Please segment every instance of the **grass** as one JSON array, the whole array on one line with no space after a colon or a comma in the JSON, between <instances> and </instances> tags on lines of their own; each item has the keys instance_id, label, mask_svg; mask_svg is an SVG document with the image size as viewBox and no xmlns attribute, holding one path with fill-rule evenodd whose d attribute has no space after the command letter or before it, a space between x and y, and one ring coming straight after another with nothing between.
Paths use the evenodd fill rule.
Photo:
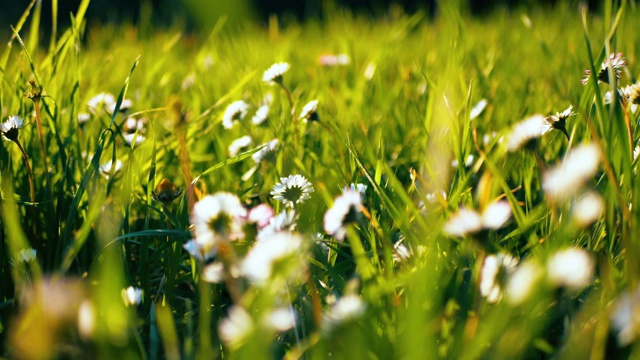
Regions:
<instances>
[{"instance_id":1,"label":"grass","mask_svg":"<svg viewBox=\"0 0 640 360\"><path fill-rule=\"evenodd\" d=\"M192 34L173 27L142 34L135 26L106 24L94 27L84 22L85 0L68 29L55 28L50 42L38 37L39 2L15 24L13 40L0 56L0 111L3 121L15 114L27 121L18 135L34 173L35 201L31 201L29 173L18 146L10 141L0 142L0 179L2 184L0 314L3 355L18 358L328 358L624 358L639 354L635 342L621 340L614 317L625 292L634 293L640 271L637 214L640 184L632 151L638 139L638 113L619 103L604 104L604 92L635 82L639 38L636 2L606 2L601 13L586 13L574 5L499 10L481 19L468 16L456 2L446 2L433 20L421 12L410 16L393 11L376 20L336 10L324 21L261 28L248 23L235 30L221 21L210 33ZM276 262L266 283L254 281L240 271L242 260L256 247L255 228L246 227L244 239L219 246L214 261L224 269L218 282L205 282L206 266L182 248L195 235L193 206L207 195L225 191L238 196L246 208L268 203L278 214L286 208L269 193L281 178L300 173L315 187L310 200L296 206L295 238L303 239L299 249ZM544 191L545 174L583 143L594 144L601 158L597 172L588 176L585 187L602 195L604 211L593 224L577 226L574 213L583 190L559 201ZM541 137L533 149L505 151L514 124L531 115L559 113L572 104L577 115L567 118L568 139L555 129ZM367 185L362 211L342 242L323 231L323 217L344 188L354 182ZM505 226L459 237L442 230L462 207L484 210L496 199L506 200L513 215ZM497 253L509 253L520 265L502 271L501 299L494 303L480 293L483 267ZM605 56L621 51L628 62L614 84L580 83L585 68L597 73ZM553 257L566 248L583 249L591 265L584 267L574 257L566 261L567 277L586 275L579 285L549 281ZM241 98L251 106L247 117L228 131L221 124L227 105ZM279 60L291 64L282 85L290 91L293 109L283 88L262 82L262 73ZM127 117L148 119L141 143L131 146L125 139ZM101 92L113 93L118 111L89 110L88 101ZM274 137L280 143L274 160L256 165L251 156ZM267 126L253 126L250 118L268 93L273 98ZM276 308L295 315L295 325L274 327L266 320ZM317 98L319 121L291 120L308 102ZM254 145L234 158L226 150L234 139L250 134ZM345 66L320 66L319 55L345 53L351 61ZM124 301L122 291L130 286L143 290L139 305ZM518 285L529 292L518 302L507 290ZM471 121L471 110L484 98L488 106ZM177 199L164 202L155 200L168 188ZM473 154L471 165L451 167L452 160L463 164ZM630 314L631 339L635 340L635 322ZM122 168L100 165L121 160ZM128 98L134 105L120 109Z\"/></svg>"}]
</instances>

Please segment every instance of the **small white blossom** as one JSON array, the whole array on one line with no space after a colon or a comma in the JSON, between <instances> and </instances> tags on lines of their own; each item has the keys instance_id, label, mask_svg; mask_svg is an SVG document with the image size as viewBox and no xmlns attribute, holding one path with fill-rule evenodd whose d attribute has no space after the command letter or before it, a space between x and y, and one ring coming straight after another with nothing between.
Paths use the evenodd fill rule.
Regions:
<instances>
[{"instance_id":1,"label":"small white blossom","mask_svg":"<svg viewBox=\"0 0 640 360\"><path fill-rule=\"evenodd\" d=\"M241 272L249 279L253 282L260 285L266 285L268 281L277 277L287 280L297 277L306 270L306 261L303 257L304 250L302 240L297 236L288 232L280 232L274 234L265 240L257 241L246 256L241 265Z\"/></svg>"},{"instance_id":2,"label":"small white blossom","mask_svg":"<svg viewBox=\"0 0 640 360\"><path fill-rule=\"evenodd\" d=\"M295 230L298 217L294 210L290 209L291 210L282 211L275 216L271 216L268 220L268 224L267 224L258 232L257 239L259 241L263 241L268 239L272 236L278 233L283 232L292 232Z\"/></svg>"},{"instance_id":3,"label":"small white blossom","mask_svg":"<svg viewBox=\"0 0 640 360\"><path fill-rule=\"evenodd\" d=\"M222 124L225 129L230 129L234 126L237 121L244 119L248 111L249 106L246 102L242 100L238 100L228 105L223 115Z\"/></svg>"},{"instance_id":4,"label":"small white blossom","mask_svg":"<svg viewBox=\"0 0 640 360\"><path fill-rule=\"evenodd\" d=\"M132 286L130 286L126 289L122 289L122 294L123 300L126 306L134 306L139 304L142 302L143 290Z\"/></svg>"},{"instance_id":5,"label":"small white blossom","mask_svg":"<svg viewBox=\"0 0 640 360\"><path fill-rule=\"evenodd\" d=\"M15 115L10 117L4 122L0 124L0 131L4 139L11 141L17 141L18 137L19 130L23 128L24 124L24 120L18 116Z\"/></svg>"},{"instance_id":6,"label":"small white blossom","mask_svg":"<svg viewBox=\"0 0 640 360\"><path fill-rule=\"evenodd\" d=\"M269 105L261 105L256 111L256 112L252 119L252 123L255 125L261 125L265 123L265 122L268 118L270 109Z\"/></svg>"},{"instance_id":7,"label":"small white blossom","mask_svg":"<svg viewBox=\"0 0 640 360\"><path fill-rule=\"evenodd\" d=\"M257 225L260 230L270 224L270 220L274 217L274 211L272 207L267 204L260 204L255 207L249 210L247 221L248 223Z\"/></svg>"},{"instance_id":8,"label":"small white blossom","mask_svg":"<svg viewBox=\"0 0 640 360\"><path fill-rule=\"evenodd\" d=\"M600 152L597 146L593 144L588 144L574 148L565 158L561 164L549 170L543 174L542 185L544 191L551 199L562 200L571 196L576 192L590 179L595 175L598 169L600 161Z\"/></svg>"},{"instance_id":9,"label":"small white blossom","mask_svg":"<svg viewBox=\"0 0 640 360\"><path fill-rule=\"evenodd\" d=\"M118 173L123 167L124 166L123 162L117 159L114 166L112 160L110 160L107 162L100 165L99 169L100 173L108 179L111 173L111 169L113 165L114 169L114 173Z\"/></svg>"},{"instance_id":10,"label":"small white blossom","mask_svg":"<svg viewBox=\"0 0 640 360\"><path fill-rule=\"evenodd\" d=\"M556 286L564 286L568 288L577 290L589 285L594 274L594 261L591 255L586 250L575 248L571 248L559 251L550 258L547 263L547 273L550 283Z\"/></svg>"},{"instance_id":11,"label":"small white blossom","mask_svg":"<svg viewBox=\"0 0 640 360\"><path fill-rule=\"evenodd\" d=\"M345 238L347 231L346 226L350 223L357 221L358 217L362 210L361 207L362 198L358 191L347 190L335 199L333 206L324 214L324 228L326 233L341 241Z\"/></svg>"},{"instance_id":12,"label":"small white blossom","mask_svg":"<svg viewBox=\"0 0 640 360\"><path fill-rule=\"evenodd\" d=\"M604 200L601 195L592 191L590 191L577 200L573 207L573 220L579 227L586 228L601 218L605 205Z\"/></svg>"},{"instance_id":13,"label":"small white blossom","mask_svg":"<svg viewBox=\"0 0 640 360\"><path fill-rule=\"evenodd\" d=\"M545 117L539 114L536 114L521 121L514 126L508 137L507 150L510 152L514 152L526 146L540 137L549 130Z\"/></svg>"},{"instance_id":14,"label":"small white blossom","mask_svg":"<svg viewBox=\"0 0 640 360\"><path fill-rule=\"evenodd\" d=\"M321 65L326 67L343 66L350 64L350 57L346 54L324 54L319 57L318 60Z\"/></svg>"},{"instance_id":15,"label":"small white blossom","mask_svg":"<svg viewBox=\"0 0 640 360\"><path fill-rule=\"evenodd\" d=\"M219 336L226 346L233 350L237 349L242 346L254 329L254 324L253 320L246 310L235 304L229 311L228 316L220 322L218 329Z\"/></svg>"},{"instance_id":16,"label":"small white blossom","mask_svg":"<svg viewBox=\"0 0 640 360\"><path fill-rule=\"evenodd\" d=\"M278 308L272 311L265 317L264 322L268 327L277 331L283 332L288 330L294 327L296 322L295 314L292 307L287 308L281 307L283 308Z\"/></svg>"},{"instance_id":17,"label":"small white blossom","mask_svg":"<svg viewBox=\"0 0 640 360\"><path fill-rule=\"evenodd\" d=\"M537 283L542 278L543 272L539 265L531 261L529 261L520 265L509 279L506 288L506 298L510 304L515 305L521 304L528 299Z\"/></svg>"},{"instance_id":18,"label":"small white blossom","mask_svg":"<svg viewBox=\"0 0 640 360\"><path fill-rule=\"evenodd\" d=\"M264 147L252 155L252 158L257 165L264 161L275 161L275 156L277 152L278 148L278 143L279 143L278 139L273 139L270 142L260 145Z\"/></svg>"},{"instance_id":19,"label":"small white blossom","mask_svg":"<svg viewBox=\"0 0 640 360\"><path fill-rule=\"evenodd\" d=\"M203 280L209 283L222 283L224 280L224 267L223 263L219 262L215 262L206 265L203 270L202 275Z\"/></svg>"},{"instance_id":20,"label":"small white blossom","mask_svg":"<svg viewBox=\"0 0 640 360\"><path fill-rule=\"evenodd\" d=\"M506 283L508 276L512 274L516 269L518 262L514 257L506 253L491 254L485 258L481 274L481 279L479 287L481 295L486 298L488 302L495 303L502 298L503 287Z\"/></svg>"},{"instance_id":21,"label":"small white blossom","mask_svg":"<svg viewBox=\"0 0 640 360\"><path fill-rule=\"evenodd\" d=\"M252 142L252 140L250 136L246 135L235 140L230 144L228 148L229 154L232 158L236 156L241 152L251 146Z\"/></svg>"},{"instance_id":22,"label":"small white blossom","mask_svg":"<svg viewBox=\"0 0 640 360\"><path fill-rule=\"evenodd\" d=\"M317 113L318 100L313 100L304 105L299 117L301 119L318 120Z\"/></svg>"},{"instance_id":23,"label":"small white blossom","mask_svg":"<svg viewBox=\"0 0 640 360\"><path fill-rule=\"evenodd\" d=\"M614 304L613 309L610 315L612 329L617 332L617 341L620 346L627 346L634 342L640 334L640 286L636 285L635 291L628 291L620 295Z\"/></svg>"},{"instance_id":24,"label":"small white blossom","mask_svg":"<svg viewBox=\"0 0 640 360\"><path fill-rule=\"evenodd\" d=\"M486 99L482 99L475 105L474 105L470 112L470 120L473 120L479 116L485 109L488 104L487 100Z\"/></svg>"},{"instance_id":25,"label":"small white blossom","mask_svg":"<svg viewBox=\"0 0 640 360\"><path fill-rule=\"evenodd\" d=\"M483 230L494 230L503 227L510 218L512 214L511 208L508 202L504 200L500 200L493 203L486 207L480 214L474 210L463 207L444 224L443 231L447 234L460 237L472 234L477 233Z\"/></svg>"},{"instance_id":26,"label":"small white blossom","mask_svg":"<svg viewBox=\"0 0 640 360\"><path fill-rule=\"evenodd\" d=\"M281 82L284 74L290 69L290 64L284 62L280 62L274 64L265 71L262 78L263 82Z\"/></svg>"},{"instance_id":27,"label":"small white blossom","mask_svg":"<svg viewBox=\"0 0 640 360\"><path fill-rule=\"evenodd\" d=\"M194 238L183 245L183 248L195 259L203 263L212 258L217 254L217 249L213 247L209 246L205 247L204 244L199 243Z\"/></svg>"},{"instance_id":28,"label":"small white blossom","mask_svg":"<svg viewBox=\"0 0 640 360\"><path fill-rule=\"evenodd\" d=\"M356 295L345 295L338 299L333 305L329 311L325 314L322 325L324 330L328 332L342 324L357 320L365 314L366 306L360 297Z\"/></svg>"},{"instance_id":29,"label":"small white blossom","mask_svg":"<svg viewBox=\"0 0 640 360\"><path fill-rule=\"evenodd\" d=\"M280 183L276 184L270 194L277 200L283 202L285 206L292 208L297 204L299 204L310 198L310 194L314 191L312 184L302 175L292 175L280 178Z\"/></svg>"},{"instance_id":30,"label":"small white blossom","mask_svg":"<svg viewBox=\"0 0 640 360\"><path fill-rule=\"evenodd\" d=\"M217 247L220 242L226 242L244 238L243 225L248 212L242 205L238 197L232 194L223 192L219 192L213 195L207 195L195 204L190 218L191 222L194 226L194 231L196 242L204 246L207 252L212 247Z\"/></svg>"}]
</instances>

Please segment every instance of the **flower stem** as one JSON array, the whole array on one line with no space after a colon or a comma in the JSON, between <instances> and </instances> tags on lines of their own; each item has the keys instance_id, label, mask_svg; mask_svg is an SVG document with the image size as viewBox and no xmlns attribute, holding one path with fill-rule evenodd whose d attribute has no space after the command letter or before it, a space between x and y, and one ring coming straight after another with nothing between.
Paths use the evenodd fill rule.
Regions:
<instances>
[{"instance_id":1,"label":"flower stem","mask_svg":"<svg viewBox=\"0 0 640 360\"><path fill-rule=\"evenodd\" d=\"M53 195L52 186L47 157L46 154L46 147L42 130L41 122L40 101L40 97L32 98L36 114L36 121L40 139L41 149L42 159L43 157L46 178L48 197L49 200L52 200Z\"/></svg>"},{"instance_id":2,"label":"flower stem","mask_svg":"<svg viewBox=\"0 0 640 360\"><path fill-rule=\"evenodd\" d=\"M34 205L35 203L35 192L33 176L31 167L29 161L28 157L23 147L20 142L16 139L15 142L17 145L22 155L25 165L26 165L28 174L30 190L30 195L31 201Z\"/></svg>"}]
</instances>

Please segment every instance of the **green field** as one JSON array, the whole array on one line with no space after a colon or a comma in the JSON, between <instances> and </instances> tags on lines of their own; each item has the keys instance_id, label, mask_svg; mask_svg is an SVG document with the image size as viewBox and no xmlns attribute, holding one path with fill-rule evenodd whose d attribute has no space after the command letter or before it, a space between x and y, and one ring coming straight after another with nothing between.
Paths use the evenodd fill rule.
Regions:
<instances>
[{"instance_id":1,"label":"green field","mask_svg":"<svg viewBox=\"0 0 640 360\"><path fill-rule=\"evenodd\" d=\"M460 1L442 1L434 18L424 13L406 14L394 7L377 19L332 8L324 19L297 23L272 17L268 25L219 21L207 31L87 23L83 15L90 1L84 0L67 28L45 28L40 23L40 1L1 33L0 64L0 186L2 192L0 226L0 356L19 359L212 359L216 358L357 359L512 359L525 358L610 359L640 357L640 179L637 175L640 87L637 83L640 14L634 1L607 1L596 11L562 2L552 7L528 6L473 17Z\"/></svg>"}]
</instances>

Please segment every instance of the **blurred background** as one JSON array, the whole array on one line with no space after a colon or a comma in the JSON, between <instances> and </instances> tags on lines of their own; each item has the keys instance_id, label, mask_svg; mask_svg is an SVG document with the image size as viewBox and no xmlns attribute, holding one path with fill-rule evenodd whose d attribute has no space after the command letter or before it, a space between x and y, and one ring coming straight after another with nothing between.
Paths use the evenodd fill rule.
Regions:
<instances>
[{"instance_id":1,"label":"blurred background","mask_svg":"<svg viewBox=\"0 0 640 360\"><path fill-rule=\"evenodd\" d=\"M227 21L232 23L243 20L248 20L266 25L270 16L276 14L281 21L303 21L309 19L320 19L331 9L344 8L360 14L376 17L385 16L390 8L410 13L422 10L433 16L437 11L437 0L307 0L91 0L87 14L89 25L98 25L102 23L121 23L125 22L157 26L182 25L189 29L207 28L212 27L221 16L225 16ZM463 2L467 12L476 16L481 16L499 8L513 9L541 5L552 7L558 0L468 0ZM30 2L29 0L0 0L0 33L10 33L9 25L15 24ZM59 23L64 28L70 22L68 14L77 10L81 0L61 0L59 4ZM48 28L51 21L51 1L44 0L42 8L42 21L44 28ZM597 9L601 1L597 0L573 1L576 5L580 2L587 3L592 11Z\"/></svg>"}]
</instances>

